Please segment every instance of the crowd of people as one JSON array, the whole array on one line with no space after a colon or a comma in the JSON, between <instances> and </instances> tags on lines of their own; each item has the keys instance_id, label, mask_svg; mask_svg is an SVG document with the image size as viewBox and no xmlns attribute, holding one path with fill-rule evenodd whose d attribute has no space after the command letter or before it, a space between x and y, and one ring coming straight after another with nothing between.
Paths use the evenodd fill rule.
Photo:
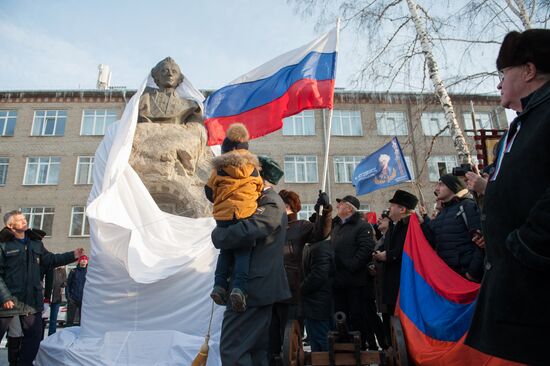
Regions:
<instances>
[{"instance_id":1,"label":"crowd of people","mask_svg":"<svg viewBox=\"0 0 550 366\"><path fill-rule=\"evenodd\" d=\"M376 222L362 216L360 200L351 194L335 200L335 209L326 193L320 191L313 216L308 220L298 220L301 204L299 193L288 190L274 190L284 173L276 161L268 157L257 157L248 150L248 133L243 125L231 127L222 146L222 155L215 159L212 175L205 189L207 197L213 201L216 226L212 233L212 242L220 251L211 296L215 303L226 306L221 330L220 349L222 365L280 365L284 333L288 320L297 320L305 329L312 351L328 351L327 332L334 327L333 316L337 310L346 315L348 329L361 332L361 348L372 350L386 349L391 346L390 325L398 297L403 248L411 215L417 215L425 236L445 264L469 281L482 283L466 343L482 352L509 360L535 365L547 365L550 359L544 348L550 340L550 287L547 276L550 270L550 119L550 30L533 29L522 33L510 32L504 40L497 59L502 106L516 110L518 115L498 145L496 162L480 174L474 169L463 177L450 174L442 175L433 190L437 200L436 210L429 214L413 193L397 189ZM51 254L42 243L45 232L28 228L25 216L19 211L9 211L4 217L5 227L0 233L0 337L10 328L20 341L10 365L32 365L44 332L41 316L44 297L42 281L47 272L52 289L47 291L53 318L59 308L61 289L66 282L71 321L79 315L88 259L81 248L61 254ZM64 266L78 260L78 265L65 280ZM56 331L54 320L49 329L49 335Z\"/></svg>"}]
</instances>

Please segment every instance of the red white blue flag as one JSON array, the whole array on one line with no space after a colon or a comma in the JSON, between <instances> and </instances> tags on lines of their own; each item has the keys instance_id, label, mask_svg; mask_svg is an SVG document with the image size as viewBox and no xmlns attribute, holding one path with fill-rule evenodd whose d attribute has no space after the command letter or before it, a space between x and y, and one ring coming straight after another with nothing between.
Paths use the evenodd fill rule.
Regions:
<instances>
[{"instance_id":1,"label":"red white blue flag","mask_svg":"<svg viewBox=\"0 0 550 366\"><path fill-rule=\"evenodd\" d=\"M226 130L232 123L240 122L246 125L252 138L259 137L282 128L283 118L299 113L305 109L333 108L333 102L338 40L338 26L334 29L315 40L301 47L286 53L260 66L209 95L205 103L205 125L208 131L208 145L217 145L222 143Z\"/></svg>"},{"instance_id":2,"label":"red white blue flag","mask_svg":"<svg viewBox=\"0 0 550 366\"><path fill-rule=\"evenodd\" d=\"M416 215L411 215L403 252L400 291L396 313L402 324L409 355L416 365L445 366L480 365L489 366L520 365L479 352L463 343L470 325L480 285L467 280L448 267L429 244L423 234Z\"/></svg>"}]
</instances>

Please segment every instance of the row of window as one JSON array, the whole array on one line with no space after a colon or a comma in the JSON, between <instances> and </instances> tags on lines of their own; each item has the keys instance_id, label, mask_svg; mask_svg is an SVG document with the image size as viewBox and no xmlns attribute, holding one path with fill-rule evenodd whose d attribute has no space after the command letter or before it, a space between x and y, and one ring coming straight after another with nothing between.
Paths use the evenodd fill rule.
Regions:
<instances>
[{"instance_id":1,"label":"row of window","mask_svg":"<svg viewBox=\"0 0 550 366\"><path fill-rule=\"evenodd\" d=\"M44 157L27 157L23 182L23 185L55 185L59 184L59 175L60 171L61 157L46 156ZM76 170L74 184L93 184L93 177L92 173L94 160L94 156L79 156L77 160ZM0 157L0 186L6 184L9 165L9 158L5 157Z\"/></svg>"},{"instance_id":2,"label":"row of window","mask_svg":"<svg viewBox=\"0 0 550 366\"><path fill-rule=\"evenodd\" d=\"M336 136L363 136L362 125L360 111L340 110L334 110L331 135ZM387 112L377 112L376 117L377 131L378 135L397 136L405 136L409 135L405 112ZM284 119L282 134L290 136L299 136L316 135L314 111L308 110L299 114ZM446 129L447 123L443 112L424 112L421 117L421 124L425 136L434 136L438 134L442 136L450 136L450 131ZM484 112L476 113L476 129L498 129L497 125L493 120L491 113ZM473 125L470 113L463 113L465 130L473 130ZM467 132L467 135L473 135L473 132Z\"/></svg>"},{"instance_id":3,"label":"row of window","mask_svg":"<svg viewBox=\"0 0 550 366\"><path fill-rule=\"evenodd\" d=\"M47 236L52 236L53 225L55 210L53 207L22 207L20 210L26 218L28 223L28 226L35 229L40 229L46 232ZM89 227L88 220L85 214L85 206L73 206L71 212L71 218L69 232L69 236L74 237L89 237Z\"/></svg>"},{"instance_id":4,"label":"row of window","mask_svg":"<svg viewBox=\"0 0 550 366\"><path fill-rule=\"evenodd\" d=\"M67 110L35 110L34 115L31 136L64 136L67 117ZM109 109L88 109L83 111L81 124L80 135L104 135L106 128L118 119L118 111ZM334 110L331 134L335 136L362 136L363 132L360 111L354 110ZM377 131L379 135L398 136L404 136L409 134L405 112L376 112ZM292 117L284 118L282 135L299 136L315 135L315 119L313 110L306 110L299 114ZM425 135L432 136L439 134L443 136L450 136L450 131L444 128L447 126L443 112L424 112L421 117L422 128ZM13 136L18 112L14 110L0 110L0 136ZM498 127L494 122L490 113L482 112L476 114L476 129L493 129ZM465 130L473 130L473 126L470 113L463 113ZM473 135L469 131L467 135Z\"/></svg>"},{"instance_id":5,"label":"row of window","mask_svg":"<svg viewBox=\"0 0 550 366\"><path fill-rule=\"evenodd\" d=\"M31 131L31 136L64 136L67 119L67 110L35 110L33 120ZM83 111L81 123L80 135L104 135L107 127L118 119L118 111L109 109L92 109ZM0 110L0 136L13 136L14 134L17 117L17 111L13 110Z\"/></svg>"},{"instance_id":6,"label":"row of window","mask_svg":"<svg viewBox=\"0 0 550 366\"><path fill-rule=\"evenodd\" d=\"M23 185L55 185L59 183L59 177L61 157L27 157ZM286 183L319 183L317 155L286 155L284 159L284 179ZM360 156L334 156L333 160L335 183L351 183L354 171L356 167L364 157ZM432 156L428 159L429 177L430 181L437 181L441 175L451 172L453 167L457 166L457 156ZM93 184L93 172L94 156L78 156L74 184ZM0 157L0 185L6 185L9 163L9 158ZM409 156L405 156L405 160L413 181L415 176L412 161Z\"/></svg>"}]
</instances>

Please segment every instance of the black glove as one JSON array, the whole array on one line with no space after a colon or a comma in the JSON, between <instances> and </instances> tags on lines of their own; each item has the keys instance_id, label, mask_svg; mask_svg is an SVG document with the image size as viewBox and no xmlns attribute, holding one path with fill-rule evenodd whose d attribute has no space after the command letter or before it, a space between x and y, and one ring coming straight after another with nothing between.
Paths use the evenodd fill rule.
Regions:
<instances>
[{"instance_id":1,"label":"black glove","mask_svg":"<svg viewBox=\"0 0 550 366\"><path fill-rule=\"evenodd\" d=\"M322 206L325 207L329 206L330 204L330 200L328 194L325 192L321 192L323 191L319 190L319 196L317 202L317 204Z\"/></svg>"}]
</instances>

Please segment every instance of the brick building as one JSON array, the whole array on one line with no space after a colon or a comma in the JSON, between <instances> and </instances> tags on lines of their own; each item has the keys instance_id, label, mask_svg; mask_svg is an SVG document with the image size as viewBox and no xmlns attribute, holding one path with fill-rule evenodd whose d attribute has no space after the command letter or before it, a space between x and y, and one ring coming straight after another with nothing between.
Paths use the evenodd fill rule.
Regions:
<instances>
[{"instance_id":1,"label":"brick building","mask_svg":"<svg viewBox=\"0 0 550 366\"><path fill-rule=\"evenodd\" d=\"M0 91L0 210L2 214L14 208L21 209L27 216L31 226L41 228L49 233L44 243L53 251L67 250L79 246L89 247L89 229L83 213L92 182L93 155L108 125L118 119L134 90L111 89L107 90L15 91ZM356 164L364 157L388 142L392 136L398 136L414 179L399 186L380 190L360 198L364 210L382 211L396 188L406 189L418 195L421 190L428 207L434 204L433 187L439 176L457 165L457 157L448 131L443 130L445 123L439 102L430 94L348 92L341 90L336 92L329 160L327 189L332 199L355 193L351 183L351 175ZM302 197L303 209L300 216L306 217L313 208L322 179L328 111L318 110L304 112L285 120L283 129L253 141L250 148L254 153L269 155L285 167L285 178L278 187L295 191ZM451 95L461 128L471 129L470 100L475 105L477 128L504 129L507 125L504 110L498 106L499 98L495 96L467 95ZM470 149L473 153L473 139L468 137Z\"/></svg>"}]
</instances>

